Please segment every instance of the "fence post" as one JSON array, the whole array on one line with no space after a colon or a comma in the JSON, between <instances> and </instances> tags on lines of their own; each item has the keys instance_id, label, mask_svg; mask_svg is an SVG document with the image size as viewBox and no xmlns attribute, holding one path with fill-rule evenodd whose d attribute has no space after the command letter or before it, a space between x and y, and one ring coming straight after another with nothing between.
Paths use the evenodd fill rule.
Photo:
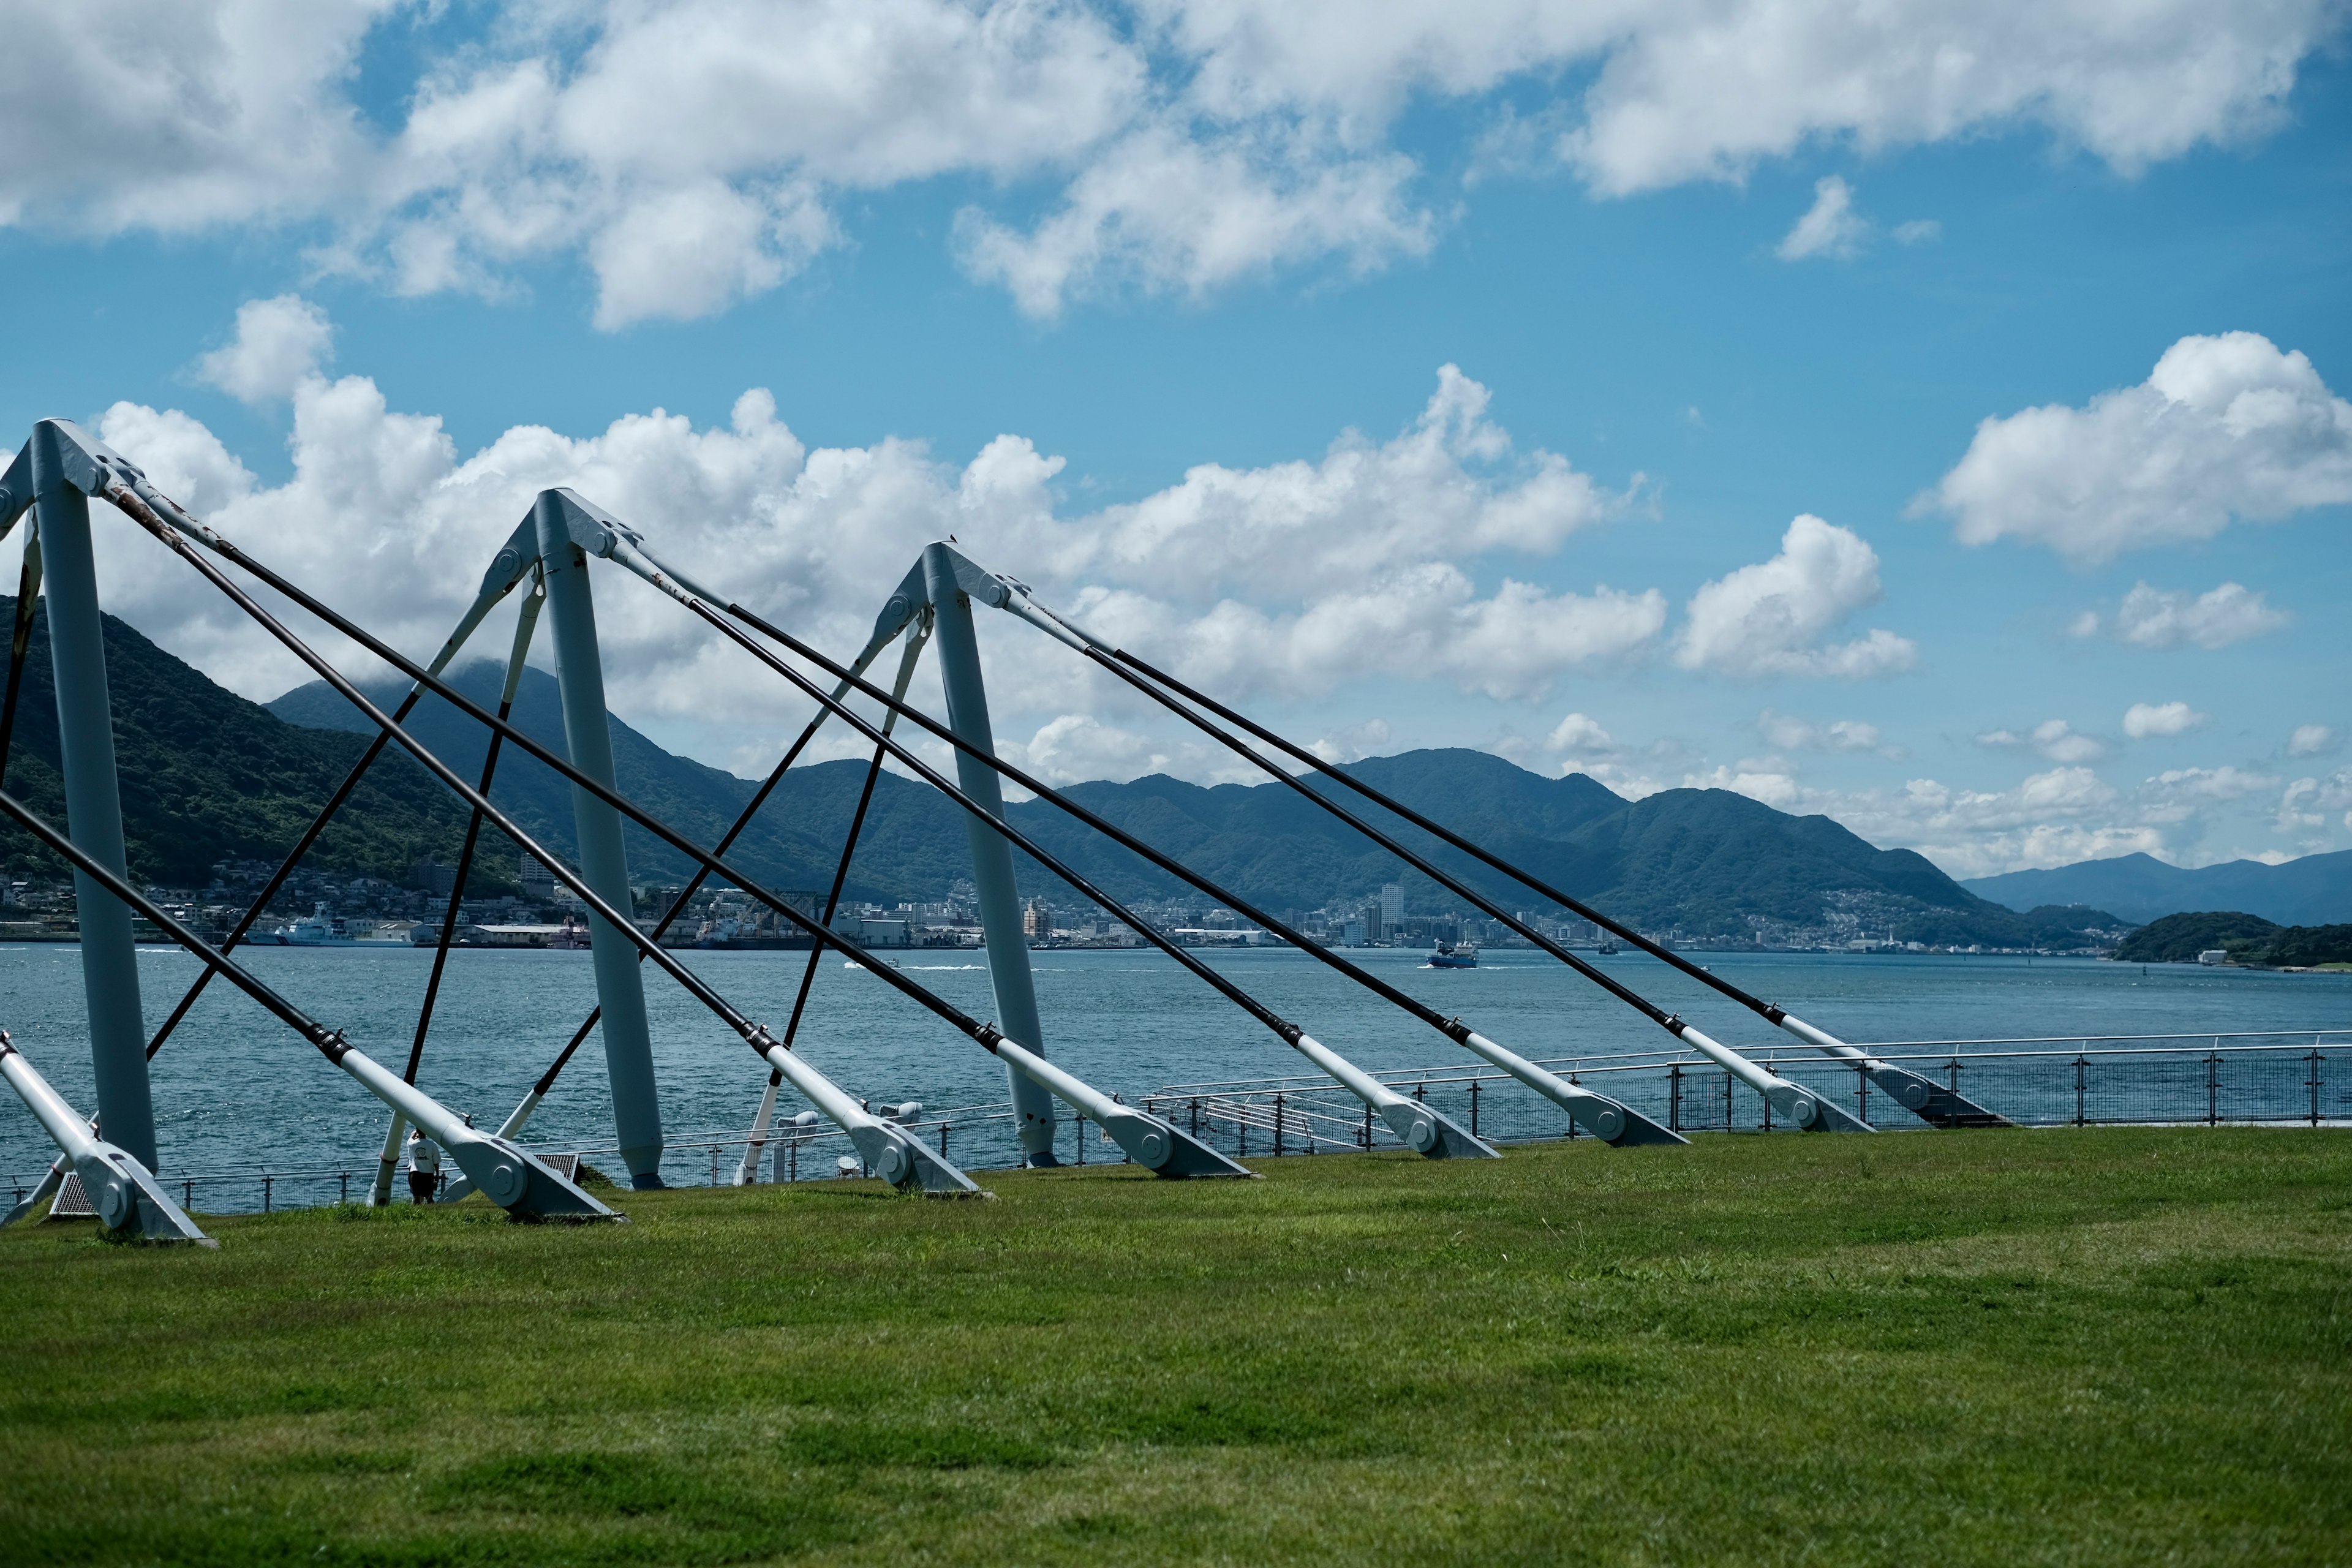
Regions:
<instances>
[{"instance_id":1,"label":"fence post","mask_svg":"<svg viewBox=\"0 0 2352 1568\"><path fill-rule=\"evenodd\" d=\"M942 1161L948 1157L950 1124L942 1121L940 1126L939 1132L940 1151Z\"/></svg>"},{"instance_id":2,"label":"fence post","mask_svg":"<svg viewBox=\"0 0 2352 1568\"><path fill-rule=\"evenodd\" d=\"M1572 1116L1569 1121L1568 1135L1569 1141L1573 1141L1578 1135L1577 1125ZM1578 1083L1579 1079L1577 1074L1571 1073L1569 1078L1569 1081L1573 1085Z\"/></svg>"},{"instance_id":3,"label":"fence post","mask_svg":"<svg viewBox=\"0 0 2352 1568\"><path fill-rule=\"evenodd\" d=\"M184 1209L193 1213L193 1179L184 1180Z\"/></svg>"},{"instance_id":4,"label":"fence post","mask_svg":"<svg viewBox=\"0 0 2352 1568\"><path fill-rule=\"evenodd\" d=\"M1479 1117L1480 1086L1478 1079L1475 1075L1471 1081L1469 1089L1470 1099L1470 1131L1474 1137L1477 1135Z\"/></svg>"},{"instance_id":5,"label":"fence post","mask_svg":"<svg viewBox=\"0 0 2352 1568\"><path fill-rule=\"evenodd\" d=\"M1364 1109L1362 1131L1360 1135L1362 1147L1368 1152L1372 1148L1372 1110L1369 1105Z\"/></svg>"},{"instance_id":6,"label":"fence post","mask_svg":"<svg viewBox=\"0 0 2352 1568\"><path fill-rule=\"evenodd\" d=\"M2217 1049L2210 1052L2206 1059L2207 1074L2208 1112L2207 1121L2209 1127L2218 1123L2218 1111L2219 1070L2221 1059Z\"/></svg>"},{"instance_id":7,"label":"fence post","mask_svg":"<svg viewBox=\"0 0 2352 1568\"><path fill-rule=\"evenodd\" d=\"M1275 1120L1274 1141L1274 1154L1277 1157L1284 1155L1284 1120L1285 1096L1278 1090L1274 1099Z\"/></svg>"},{"instance_id":8,"label":"fence post","mask_svg":"<svg viewBox=\"0 0 2352 1568\"><path fill-rule=\"evenodd\" d=\"M1074 1126L1076 1146L1076 1163L1082 1166L1086 1163L1087 1121L1081 1114L1074 1118Z\"/></svg>"},{"instance_id":9,"label":"fence post","mask_svg":"<svg viewBox=\"0 0 2352 1568\"><path fill-rule=\"evenodd\" d=\"M274 1179L271 1175L265 1174L262 1179L264 1188L265 1214L272 1213L274 1208L273 1199Z\"/></svg>"},{"instance_id":10,"label":"fence post","mask_svg":"<svg viewBox=\"0 0 2352 1568\"><path fill-rule=\"evenodd\" d=\"M1726 1131L1733 1131L1734 1103L1734 1075L1727 1068L1724 1073L1725 1128Z\"/></svg>"},{"instance_id":11,"label":"fence post","mask_svg":"<svg viewBox=\"0 0 2352 1568\"><path fill-rule=\"evenodd\" d=\"M2080 1050L2074 1063L2075 1083L2076 1112L2074 1124L2079 1127L2085 1125L2086 1083L2087 1059Z\"/></svg>"},{"instance_id":12,"label":"fence post","mask_svg":"<svg viewBox=\"0 0 2352 1568\"><path fill-rule=\"evenodd\" d=\"M1957 1094L1958 1090L1959 1075L1962 1069L1962 1064L1956 1054L1948 1064L1948 1086L1950 1091Z\"/></svg>"},{"instance_id":13,"label":"fence post","mask_svg":"<svg viewBox=\"0 0 2352 1568\"><path fill-rule=\"evenodd\" d=\"M1235 1115L1237 1132L1237 1157L1247 1155L1246 1135L1248 1124L1244 1114L1237 1109Z\"/></svg>"},{"instance_id":14,"label":"fence post","mask_svg":"<svg viewBox=\"0 0 2352 1568\"><path fill-rule=\"evenodd\" d=\"M1190 1102L1191 1134L1197 1139L1201 1131L1201 1108L1198 1097L1192 1097Z\"/></svg>"},{"instance_id":15,"label":"fence post","mask_svg":"<svg viewBox=\"0 0 2352 1568\"><path fill-rule=\"evenodd\" d=\"M1681 1105L1682 1069L1679 1063L1670 1064L1670 1088L1669 1129L1678 1132L1681 1129L1680 1110Z\"/></svg>"},{"instance_id":16,"label":"fence post","mask_svg":"<svg viewBox=\"0 0 2352 1568\"><path fill-rule=\"evenodd\" d=\"M1855 1071L1857 1100L1857 1119L1867 1123L1867 1102L1869 1089L1869 1080L1866 1073L1857 1066Z\"/></svg>"},{"instance_id":17,"label":"fence post","mask_svg":"<svg viewBox=\"0 0 2352 1568\"><path fill-rule=\"evenodd\" d=\"M349 1172L341 1173L341 1196L339 1202L347 1205L349 1201L348 1194Z\"/></svg>"},{"instance_id":18,"label":"fence post","mask_svg":"<svg viewBox=\"0 0 2352 1568\"><path fill-rule=\"evenodd\" d=\"M2322 1066L2323 1058L2315 1044L2314 1050L2307 1058L2311 1068L2310 1088L2310 1125L2317 1127L2320 1118Z\"/></svg>"}]
</instances>

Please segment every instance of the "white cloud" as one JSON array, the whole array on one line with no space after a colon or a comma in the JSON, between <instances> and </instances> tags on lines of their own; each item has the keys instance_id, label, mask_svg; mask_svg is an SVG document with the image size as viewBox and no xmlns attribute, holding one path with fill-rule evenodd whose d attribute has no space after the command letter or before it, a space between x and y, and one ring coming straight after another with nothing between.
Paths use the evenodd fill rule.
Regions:
<instances>
[{"instance_id":1,"label":"white cloud","mask_svg":"<svg viewBox=\"0 0 2352 1568\"><path fill-rule=\"evenodd\" d=\"M1899 747L1883 745L1879 729L1864 721L1839 720L1823 724L1767 709L1757 718L1758 733L1773 748L1785 751L1822 751L1872 752L1897 760L1904 754Z\"/></svg>"},{"instance_id":2,"label":"white cloud","mask_svg":"<svg viewBox=\"0 0 2352 1568\"><path fill-rule=\"evenodd\" d=\"M1194 298L1285 264L1338 256L1359 274L1376 270L1392 258L1425 255L1434 241L1434 221L1407 198L1415 168L1403 155L1335 156L1294 129L1205 143L1173 125L1143 128L1102 153L1066 188L1061 206L1024 233L971 206L960 215L955 231L963 260L972 276L1004 286L1025 314L1051 319L1071 296L1133 284L1148 293L1172 291Z\"/></svg>"},{"instance_id":3,"label":"white cloud","mask_svg":"<svg viewBox=\"0 0 2352 1568\"><path fill-rule=\"evenodd\" d=\"M1899 224L1893 231L1893 237L1897 243L1907 247L1931 243L1941 237L1942 226L1940 221L1930 219L1915 219Z\"/></svg>"},{"instance_id":4,"label":"white cloud","mask_svg":"<svg viewBox=\"0 0 2352 1568\"><path fill-rule=\"evenodd\" d=\"M2195 597L2185 592L2164 592L2142 582L2126 594L2116 620L2116 634L2125 641L2146 647L2170 648L2191 643L2207 649L2215 649L2284 627L2293 617L2269 605L2263 595L2232 581Z\"/></svg>"},{"instance_id":5,"label":"white cloud","mask_svg":"<svg viewBox=\"0 0 2352 1568\"><path fill-rule=\"evenodd\" d=\"M2097 761L2106 755L2108 748L2105 742L2074 730L2070 722L2063 719L2050 719L2021 734L2004 728L1976 736L1977 743L1996 749L2031 750L2052 761L2068 765Z\"/></svg>"},{"instance_id":6,"label":"white cloud","mask_svg":"<svg viewBox=\"0 0 2352 1568\"><path fill-rule=\"evenodd\" d=\"M1656 590L1559 593L1505 575L1484 588L1472 575L1483 556L1504 550L1541 562L1575 529L1617 504L1551 453L1519 456L1486 414L1486 390L1448 366L1423 416L1389 443L1347 434L1320 459L1247 470L1204 466L1160 493L1097 512L1063 515L1052 486L1063 464L1017 436L998 437L958 469L909 441L811 450L781 421L766 391L744 393L726 427L702 429L657 409L581 438L520 426L464 456L436 417L393 412L372 380L306 375L292 387L291 479L265 485L200 422L181 412L116 404L100 432L197 512L403 647L434 648L464 605L476 573L543 486L570 484L639 526L679 565L737 589L831 648L859 647L879 603L927 540L949 534L1112 636L1233 695L1315 693L1372 673L1434 679L1500 699L1540 699L1562 670L1636 651L1663 630L1667 604ZM755 717L793 709L672 611L617 580L601 614L616 703L641 717L702 723L714 684L743 692ZM266 699L305 676L224 604L190 591L184 568L137 544L101 555L109 606L236 689ZM1024 654L991 676L1008 715L1047 715L1039 755L1144 766L1116 721L1123 698L1077 663ZM1146 735L1133 743L1181 759L1193 754Z\"/></svg>"},{"instance_id":7,"label":"white cloud","mask_svg":"<svg viewBox=\"0 0 2352 1568\"><path fill-rule=\"evenodd\" d=\"M1180 484L1138 502L1108 510L1103 530L1070 546L1124 575L1196 595L1220 591L1295 594L1353 584L1433 556L1507 550L1529 555L1549 554L1577 530L1623 511L1633 495L1606 492L1558 455L1539 449L1517 460L1507 433L1489 419L1489 390L1448 364L1418 421L1393 439L1378 444L1353 430L1341 435L1318 462L1292 461L1244 471L1208 463L1191 468Z\"/></svg>"},{"instance_id":8,"label":"white cloud","mask_svg":"<svg viewBox=\"0 0 2352 1568\"><path fill-rule=\"evenodd\" d=\"M1852 188L1844 179L1832 174L1816 182L1814 203L1777 246L1775 254L1785 262L1818 257L1851 258L1869 231L1870 225L1853 210Z\"/></svg>"},{"instance_id":9,"label":"white cloud","mask_svg":"<svg viewBox=\"0 0 2352 1568\"><path fill-rule=\"evenodd\" d=\"M2290 737L2286 750L2289 756L2295 757L2323 754L2334 745L2336 733L2331 726L2318 722L2297 726Z\"/></svg>"},{"instance_id":10,"label":"white cloud","mask_svg":"<svg viewBox=\"0 0 2352 1568\"><path fill-rule=\"evenodd\" d=\"M1950 514L1962 542L1980 545L2006 536L2044 544L2079 562L2102 562L2129 549L2210 538L2234 520L2275 521L2312 508L2352 501L2352 404L2332 395L2305 354L2282 351L2256 333L2183 337L2166 352L2145 384L2100 394L2082 409L2053 405L1983 421L1964 458L1913 509Z\"/></svg>"},{"instance_id":11,"label":"white cloud","mask_svg":"<svg viewBox=\"0 0 2352 1568\"><path fill-rule=\"evenodd\" d=\"M298 384L316 374L331 354L332 327L324 310L299 296L290 294L246 302L236 311L235 338L229 343L201 357L196 365L197 377L249 405L274 403L289 397Z\"/></svg>"},{"instance_id":12,"label":"white cloud","mask_svg":"<svg viewBox=\"0 0 2352 1568\"><path fill-rule=\"evenodd\" d=\"M1612 737L1600 722L1580 712L1570 712L1562 719L1547 738L1546 748L1555 752L1580 752L1610 751L1615 746Z\"/></svg>"},{"instance_id":13,"label":"white cloud","mask_svg":"<svg viewBox=\"0 0 2352 1568\"><path fill-rule=\"evenodd\" d=\"M2128 737L2138 739L2178 736L2210 722L2210 715L2192 710L2186 702L2176 700L2160 704L2135 703L2126 711L2122 726Z\"/></svg>"},{"instance_id":14,"label":"white cloud","mask_svg":"<svg viewBox=\"0 0 2352 1568\"><path fill-rule=\"evenodd\" d=\"M1765 563L1746 566L1702 586L1691 600L1674 658L1685 669L1709 668L1733 674L1867 677L1907 669L1916 660L1916 645L1884 629L1872 629L1863 639L1825 647L1822 638L1853 612L1881 598L1877 556L1859 536L1809 514L1797 516L1784 534L1780 553Z\"/></svg>"},{"instance_id":15,"label":"white cloud","mask_svg":"<svg viewBox=\"0 0 2352 1568\"><path fill-rule=\"evenodd\" d=\"M409 291L504 289L528 263L576 257L595 275L601 325L710 312L785 280L834 242L858 194L947 178L986 191L956 231L966 264L1044 317L1074 297L1127 284L1188 294L1329 257L1358 271L1427 250L1447 205L1391 132L1417 101L1492 107L1503 92L1535 107L1512 121L1523 163L1565 162L1601 195L1724 178L1828 141L1866 153L2034 126L2128 173L2203 143L2242 142L2278 121L2301 60L2339 30L2332 0L2286 0L2217 9L2188 0L2150 0L2123 14L2092 0L1854 6L1843 0L1535 5L1521 0L1407 0L1375 7L1312 0L1147 0L1141 6L950 0L573 1L487 7L471 36L426 45L412 76L377 85L405 109L380 131L352 99L371 29L411 28L419 10L394 0L87 0L70 9L8 5L13 90L0 104L0 222L96 236L304 223L332 231L321 258ZM421 28L371 63L417 56Z\"/></svg>"}]
</instances>

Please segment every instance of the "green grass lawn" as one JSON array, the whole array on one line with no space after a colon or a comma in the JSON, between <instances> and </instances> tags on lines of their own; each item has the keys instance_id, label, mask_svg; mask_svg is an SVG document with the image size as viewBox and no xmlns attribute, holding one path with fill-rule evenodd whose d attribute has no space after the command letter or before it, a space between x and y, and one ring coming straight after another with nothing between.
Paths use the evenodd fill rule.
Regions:
<instances>
[{"instance_id":1,"label":"green grass lawn","mask_svg":"<svg viewBox=\"0 0 2352 1568\"><path fill-rule=\"evenodd\" d=\"M994 1176L994 1204L903 1200L864 1182L621 1196L628 1226L521 1227L488 1209L320 1211L211 1222L218 1252L113 1246L65 1224L0 1233L0 1559L11 1563L1297 1562L2344 1562L2352 1559L2352 1135L2222 1128L1704 1138L1687 1149L1615 1152L1582 1140L1455 1164L1383 1155L1265 1161L1262 1183L1160 1184L1122 1166Z\"/></svg>"}]
</instances>

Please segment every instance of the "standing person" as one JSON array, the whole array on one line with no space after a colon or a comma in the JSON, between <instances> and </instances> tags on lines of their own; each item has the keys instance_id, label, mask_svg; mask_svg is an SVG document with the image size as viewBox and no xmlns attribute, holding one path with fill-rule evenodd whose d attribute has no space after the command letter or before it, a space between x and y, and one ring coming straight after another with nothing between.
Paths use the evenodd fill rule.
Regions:
<instances>
[{"instance_id":1,"label":"standing person","mask_svg":"<svg viewBox=\"0 0 2352 1568\"><path fill-rule=\"evenodd\" d=\"M412 1126L406 1146L409 1184L413 1205L431 1204L438 1182L439 1152L436 1145L423 1135L422 1131Z\"/></svg>"}]
</instances>

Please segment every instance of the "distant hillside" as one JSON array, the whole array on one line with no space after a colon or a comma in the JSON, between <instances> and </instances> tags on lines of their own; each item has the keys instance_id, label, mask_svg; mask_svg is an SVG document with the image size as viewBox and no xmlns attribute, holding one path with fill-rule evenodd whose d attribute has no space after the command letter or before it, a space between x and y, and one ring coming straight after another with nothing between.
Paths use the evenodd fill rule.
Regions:
<instances>
[{"instance_id":1,"label":"distant hillside","mask_svg":"<svg viewBox=\"0 0 2352 1568\"><path fill-rule=\"evenodd\" d=\"M106 616L104 630L129 859L134 873L169 885L202 884L223 858L278 858L291 843L365 747L357 737L297 727L219 687L119 619ZM445 789L404 760L376 769L318 847L319 865L356 874L400 878L422 852L453 858L463 832L464 815ZM37 609L6 778L6 789L54 825L65 826L55 695L44 606ZM10 823L0 833L0 851L17 873L62 871L52 854ZM15 596L0 595L0 626L14 621Z\"/></svg>"},{"instance_id":2,"label":"distant hillside","mask_svg":"<svg viewBox=\"0 0 2352 1568\"><path fill-rule=\"evenodd\" d=\"M1363 778L1633 923L1696 939L1812 941L1865 935L1941 944L2074 948L2120 922L2092 910L2011 910L1970 894L1911 851L1880 851L1824 817L1794 817L1728 792L1680 790L1629 803L1586 776L1541 777L1483 752L1420 751L1353 764ZM362 749L365 723L320 683L298 688L264 709L225 691L118 620L106 627L133 868L154 880L200 883L217 859L278 858ZM1154 775L1125 784L1086 783L1070 793L1104 816L1275 912L1369 899L1383 882L1402 880L1416 913L1458 910L1460 904L1280 784L1202 786ZM452 796L396 752L387 756L317 853L323 868L404 879L419 855L453 856L465 816ZM848 884L855 898L935 897L970 871L965 820L954 806L914 781L885 774ZM839 761L795 769L733 853L747 872L782 889L820 888L827 880L864 773L861 762ZM699 842L715 840L754 788L751 782L669 753L616 719L614 739L621 789ZM1117 897L1209 901L1041 801L1013 806L1016 822ZM35 639L10 784L45 813L62 815L44 626ZM492 794L525 829L565 855L574 852L570 790L545 766L508 752ZM432 699L410 721L418 735L468 778L478 773L485 742L478 725ZM531 670L518 693L518 723L560 753L564 750L559 695L552 678ZM1528 889L1391 822L1396 833L1514 910L1543 906ZM688 858L633 828L631 867L640 882L683 879ZM499 671L479 660L452 677L470 697L493 702ZM0 837L19 868L47 862L22 835ZM514 849L496 838L486 849L486 869L512 875ZM1023 866L1024 886L1055 895L1039 867ZM388 680L370 692L389 708L403 688Z\"/></svg>"},{"instance_id":3,"label":"distant hillside","mask_svg":"<svg viewBox=\"0 0 2352 1568\"><path fill-rule=\"evenodd\" d=\"M2282 926L2244 911L2193 911L2167 916L2130 934L2114 953L2118 962L2194 962L2202 952L2218 950L2227 953L2231 963L2303 967L2352 963L2352 923L2309 926Z\"/></svg>"},{"instance_id":4,"label":"distant hillside","mask_svg":"<svg viewBox=\"0 0 2352 1568\"><path fill-rule=\"evenodd\" d=\"M2276 866L2246 859L2191 869L2172 867L2141 853L2043 870L2021 871L1960 883L1967 889L2013 909L2082 902L2142 923L2180 911L2231 910L2246 911L2284 925L2352 921L2352 850L2303 857Z\"/></svg>"}]
</instances>

